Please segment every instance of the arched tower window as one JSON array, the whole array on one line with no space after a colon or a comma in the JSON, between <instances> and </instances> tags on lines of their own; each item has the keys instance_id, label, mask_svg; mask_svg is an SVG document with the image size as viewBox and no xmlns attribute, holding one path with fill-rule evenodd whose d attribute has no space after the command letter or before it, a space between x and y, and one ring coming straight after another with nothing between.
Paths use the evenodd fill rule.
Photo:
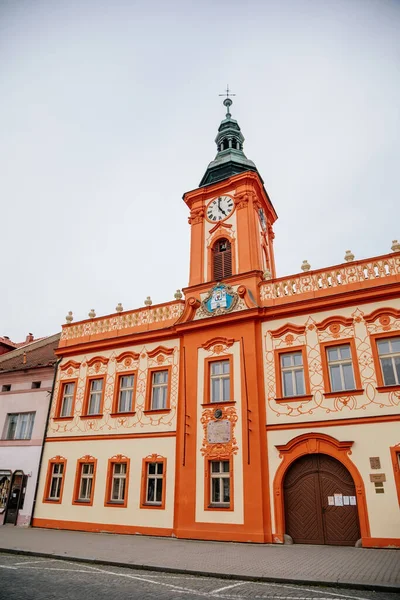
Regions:
<instances>
[{"instance_id":1,"label":"arched tower window","mask_svg":"<svg viewBox=\"0 0 400 600\"><path fill-rule=\"evenodd\" d=\"M214 244L212 253L213 261L213 279L219 281L223 279L232 275L232 255L231 244L229 240L224 238L225 239L220 239Z\"/></svg>"},{"instance_id":2,"label":"arched tower window","mask_svg":"<svg viewBox=\"0 0 400 600\"><path fill-rule=\"evenodd\" d=\"M224 138L223 143L223 150L225 150L229 148L229 142L227 138Z\"/></svg>"}]
</instances>

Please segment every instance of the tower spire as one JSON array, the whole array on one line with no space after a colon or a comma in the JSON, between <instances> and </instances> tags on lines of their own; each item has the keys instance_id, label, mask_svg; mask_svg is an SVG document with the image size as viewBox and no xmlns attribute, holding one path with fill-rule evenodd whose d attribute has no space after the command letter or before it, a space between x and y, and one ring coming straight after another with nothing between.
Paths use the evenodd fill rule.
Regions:
<instances>
[{"instance_id":1,"label":"tower spire","mask_svg":"<svg viewBox=\"0 0 400 600\"><path fill-rule=\"evenodd\" d=\"M224 99L223 104L227 109L226 117L227 119L231 118L230 107L231 106L233 102L230 97L236 96L236 94L230 93L229 84L227 84L227 88L223 94L219 94L219 96L226 96L225 101Z\"/></svg>"},{"instance_id":2,"label":"tower spire","mask_svg":"<svg viewBox=\"0 0 400 600\"><path fill-rule=\"evenodd\" d=\"M244 137L236 120L232 118L230 108L233 102L231 98L237 95L232 93L228 84L225 92L218 95L224 97L223 104L227 110L226 115L219 127L215 142L217 146L217 154L215 158L209 165L200 183L201 186L209 185L245 171L257 171L255 164L247 158L243 151L243 147Z\"/></svg>"}]
</instances>

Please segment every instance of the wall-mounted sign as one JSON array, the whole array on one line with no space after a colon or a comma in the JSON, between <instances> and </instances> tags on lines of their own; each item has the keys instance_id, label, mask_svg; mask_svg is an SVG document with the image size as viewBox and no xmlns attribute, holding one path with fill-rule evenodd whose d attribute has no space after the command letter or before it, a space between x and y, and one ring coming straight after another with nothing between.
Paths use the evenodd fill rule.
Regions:
<instances>
[{"instance_id":1,"label":"wall-mounted sign","mask_svg":"<svg viewBox=\"0 0 400 600\"><path fill-rule=\"evenodd\" d=\"M219 443L227 443L231 441L231 425L230 421L225 419L225 420L214 421L210 421L207 426L207 439L208 443L212 444Z\"/></svg>"},{"instance_id":2,"label":"wall-mounted sign","mask_svg":"<svg viewBox=\"0 0 400 600\"><path fill-rule=\"evenodd\" d=\"M384 473L378 473L376 474L370 474L370 481L373 482L386 482L386 474Z\"/></svg>"},{"instance_id":3,"label":"wall-mounted sign","mask_svg":"<svg viewBox=\"0 0 400 600\"><path fill-rule=\"evenodd\" d=\"M380 469L381 467L380 457L370 457L369 460L371 469Z\"/></svg>"}]
</instances>

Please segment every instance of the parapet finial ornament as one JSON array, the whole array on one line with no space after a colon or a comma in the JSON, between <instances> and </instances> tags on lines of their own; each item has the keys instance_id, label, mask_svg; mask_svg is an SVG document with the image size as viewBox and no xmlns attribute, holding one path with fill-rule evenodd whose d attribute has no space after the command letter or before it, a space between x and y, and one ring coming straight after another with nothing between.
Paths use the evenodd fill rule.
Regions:
<instances>
[{"instance_id":1,"label":"parapet finial ornament","mask_svg":"<svg viewBox=\"0 0 400 600\"><path fill-rule=\"evenodd\" d=\"M88 314L89 317L91 318L95 318L96 316L95 310L92 308Z\"/></svg>"},{"instance_id":2,"label":"parapet finial ornament","mask_svg":"<svg viewBox=\"0 0 400 600\"><path fill-rule=\"evenodd\" d=\"M73 312L71 311L69 311L65 318L66 319L66 323L69 324L73 321Z\"/></svg>"},{"instance_id":3,"label":"parapet finial ornament","mask_svg":"<svg viewBox=\"0 0 400 600\"><path fill-rule=\"evenodd\" d=\"M272 274L270 270L268 269L266 269L263 273L263 278L264 280L268 280L272 279Z\"/></svg>"},{"instance_id":4,"label":"parapet finial ornament","mask_svg":"<svg viewBox=\"0 0 400 600\"><path fill-rule=\"evenodd\" d=\"M305 272L309 271L311 268L311 266L307 260L303 260L301 267L301 270Z\"/></svg>"},{"instance_id":5,"label":"parapet finial ornament","mask_svg":"<svg viewBox=\"0 0 400 600\"><path fill-rule=\"evenodd\" d=\"M117 313L123 312L123 308L122 303L118 303L115 309Z\"/></svg>"},{"instance_id":6,"label":"parapet finial ornament","mask_svg":"<svg viewBox=\"0 0 400 600\"><path fill-rule=\"evenodd\" d=\"M344 259L346 262L350 262L354 260L355 256L354 255L351 251L352 250L346 250L345 254Z\"/></svg>"},{"instance_id":7,"label":"parapet finial ornament","mask_svg":"<svg viewBox=\"0 0 400 600\"><path fill-rule=\"evenodd\" d=\"M183 296L181 290L177 289L174 295L174 298L177 300L181 300Z\"/></svg>"},{"instance_id":8,"label":"parapet finial ornament","mask_svg":"<svg viewBox=\"0 0 400 600\"><path fill-rule=\"evenodd\" d=\"M397 252L400 251L400 242L399 244L398 240L393 240L392 243L391 249L393 252Z\"/></svg>"},{"instance_id":9,"label":"parapet finial ornament","mask_svg":"<svg viewBox=\"0 0 400 600\"><path fill-rule=\"evenodd\" d=\"M152 301L150 296L147 296L144 302L145 305L150 307L152 305Z\"/></svg>"}]
</instances>

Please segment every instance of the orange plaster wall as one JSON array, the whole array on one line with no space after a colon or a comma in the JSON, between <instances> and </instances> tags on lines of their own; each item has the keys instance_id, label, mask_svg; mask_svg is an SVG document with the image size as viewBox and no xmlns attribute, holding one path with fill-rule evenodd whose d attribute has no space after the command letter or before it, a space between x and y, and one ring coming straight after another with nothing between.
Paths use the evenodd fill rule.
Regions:
<instances>
[{"instance_id":1,"label":"orange plaster wall","mask_svg":"<svg viewBox=\"0 0 400 600\"><path fill-rule=\"evenodd\" d=\"M206 323L198 330L185 333L182 342L183 347L181 367L182 375L180 382L180 401L178 411L178 423L177 444L174 530L178 537L261 542L268 542L272 541L269 509L267 460L263 450L266 446L265 415L265 402L262 381L262 366L258 357L261 355L261 337L258 324L253 320L245 324L228 324L223 327ZM201 416L203 398L197 398L198 350L208 340L219 336L231 338L244 344L244 352L241 352L241 403L237 401L236 406L240 407L243 426L243 434L241 439L237 438L237 443L241 445L243 461L244 524L219 524L203 522L196 522L195 514L196 482L197 423ZM246 378L243 371L243 354L246 362Z\"/></svg>"}]
</instances>

